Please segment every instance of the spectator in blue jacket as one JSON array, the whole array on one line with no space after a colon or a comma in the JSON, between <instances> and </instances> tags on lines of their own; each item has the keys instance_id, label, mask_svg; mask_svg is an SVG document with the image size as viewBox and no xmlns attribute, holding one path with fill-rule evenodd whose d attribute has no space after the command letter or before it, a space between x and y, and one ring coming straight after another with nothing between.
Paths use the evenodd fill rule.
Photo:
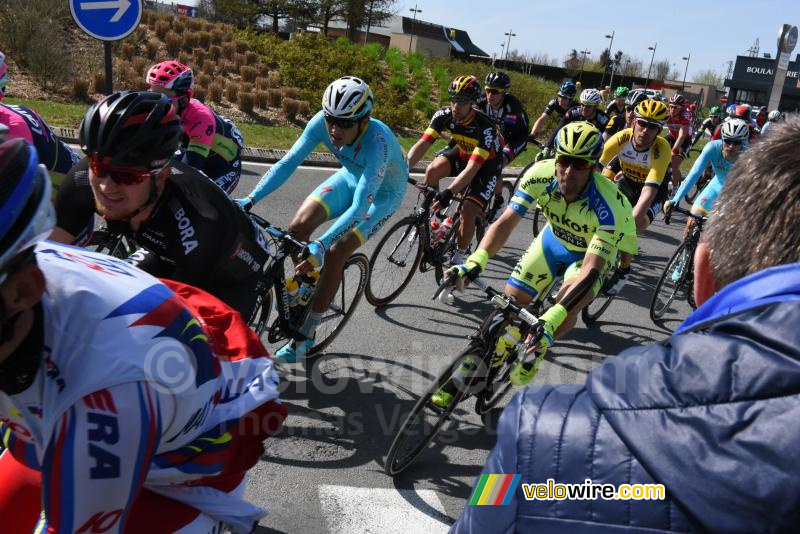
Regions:
<instances>
[{"instance_id":1,"label":"spectator in blue jacket","mask_svg":"<svg viewBox=\"0 0 800 534\"><path fill-rule=\"evenodd\" d=\"M497 443L488 458L482 473L520 474L521 483L572 483L663 484L667 497L662 500L526 500L521 484L509 505L489 506L468 505L450 532L458 533L708 531L727 532L796 532L800 521L800 244L800 150L800 118L790 118L772 128L770 136L743 155L720 194L718 207L708 221L695 257L695 297L699 306L670 338L662 343L628 349L590 373L585 385L529 387L517 394L500 418Z\"/></svg>"}]
</instances>

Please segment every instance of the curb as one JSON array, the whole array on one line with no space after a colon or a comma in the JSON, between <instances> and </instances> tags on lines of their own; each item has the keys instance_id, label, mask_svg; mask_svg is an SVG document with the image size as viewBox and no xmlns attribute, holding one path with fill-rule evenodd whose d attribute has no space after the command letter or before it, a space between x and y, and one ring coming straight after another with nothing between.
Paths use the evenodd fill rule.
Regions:
<instances>
[{"instance_id":1,"label":"curb","mask_svg":"<svg viewBox=\"0 0 800 534\"><path fill-rule=\"evenodd\" d=\"M287 154L288 150L273 149L253 147L245 147L242 152L242 159L246 161L261 163L275 163L281 159ZM308 166L340 168L340 164L334 155L328 152L312 152L302 164ZM55 135L64 141L70 143L78 144L78 134L77 130L71 128L55 127L51 128ZM521 171L522 167L511 167L503 169L502 176L507 177L516 177ZM413 172L424 173L425 169L431 160L422 160L411 171Z\"/></svg>"}]
</instances>

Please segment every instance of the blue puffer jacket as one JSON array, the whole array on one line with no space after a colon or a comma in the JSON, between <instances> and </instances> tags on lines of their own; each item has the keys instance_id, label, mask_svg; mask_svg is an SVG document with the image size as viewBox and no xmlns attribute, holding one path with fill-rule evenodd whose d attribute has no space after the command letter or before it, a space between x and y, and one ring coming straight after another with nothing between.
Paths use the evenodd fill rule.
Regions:
<instances>
[{"instance_id":1,"label":"blue puffer jacket","mask_svg":"<svg viewBox=\"0 0 800 534\"><path fill-rule=\"evenodd\" d=\"M517 394L500 418L497 443L489 456L482 473L521 474L521 483L544 483L551 477L558 483L583 483L585 479L610 484L660 483L666 487L666 501L600 500L526 501L520 484L510 506L467 506L451 533L561 532L714 531L725 532L797 531L800 520L800 263L770 268L727 286L692 314L675 334L662 344L631 348L591 372L585 385L530 387Z\"/></svg>"}]
</instances>

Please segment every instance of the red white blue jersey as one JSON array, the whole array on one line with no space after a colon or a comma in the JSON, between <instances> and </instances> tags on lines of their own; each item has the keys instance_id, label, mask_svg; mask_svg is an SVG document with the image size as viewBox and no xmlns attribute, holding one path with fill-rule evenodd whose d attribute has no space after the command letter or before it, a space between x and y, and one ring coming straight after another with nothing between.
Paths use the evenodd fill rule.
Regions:
<instances>
[{"instance_id":1,"label":"red white blue jersey","mask_svg":"<svg viewBox=\"0 0 800 534\"><path fill-rule=\"evenodd\" d=\"M230 526L234 532L246 532L267 512L231 493L214 489L214 478L248 470L261 455L261 440L282 422L286 410L276 402L278 378L265 349L235 312L208 294L191 287L158 280L119 259L46 241L36 247L36 257L47 283L41 311L43 341L40 367L31 386L14 396L0 392L0 434L9 454L42 474L43 514L37 531L73 532L102 524L105 532L122 532L136 493L145 488L189 505ZM265 408L272 405L273 420L244 424L247 415L271 416Z\"/></svg>"}]
</instances>

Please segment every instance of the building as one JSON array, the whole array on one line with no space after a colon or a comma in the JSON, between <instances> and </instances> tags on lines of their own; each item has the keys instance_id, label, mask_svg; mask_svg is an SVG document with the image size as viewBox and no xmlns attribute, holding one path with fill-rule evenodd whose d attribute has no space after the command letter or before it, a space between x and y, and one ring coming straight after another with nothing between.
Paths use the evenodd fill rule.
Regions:
<instances>
[{"instance_id":1,"label":"building","mask_svg":"<svg viewBox=\"0 0 800 534\"><path fill-rule=\"evenodd\" d=\"M725 80L725 85L728 89L728 102L735 103L749 103L756 106L768 105L768 103L777 64L777 59L744 56L738 56L730 78ZM800 69L800 53L789 64L779 107L783 111L792 111L800 109L800 88L798 84Z\"/></svg>"}]
</instances>

